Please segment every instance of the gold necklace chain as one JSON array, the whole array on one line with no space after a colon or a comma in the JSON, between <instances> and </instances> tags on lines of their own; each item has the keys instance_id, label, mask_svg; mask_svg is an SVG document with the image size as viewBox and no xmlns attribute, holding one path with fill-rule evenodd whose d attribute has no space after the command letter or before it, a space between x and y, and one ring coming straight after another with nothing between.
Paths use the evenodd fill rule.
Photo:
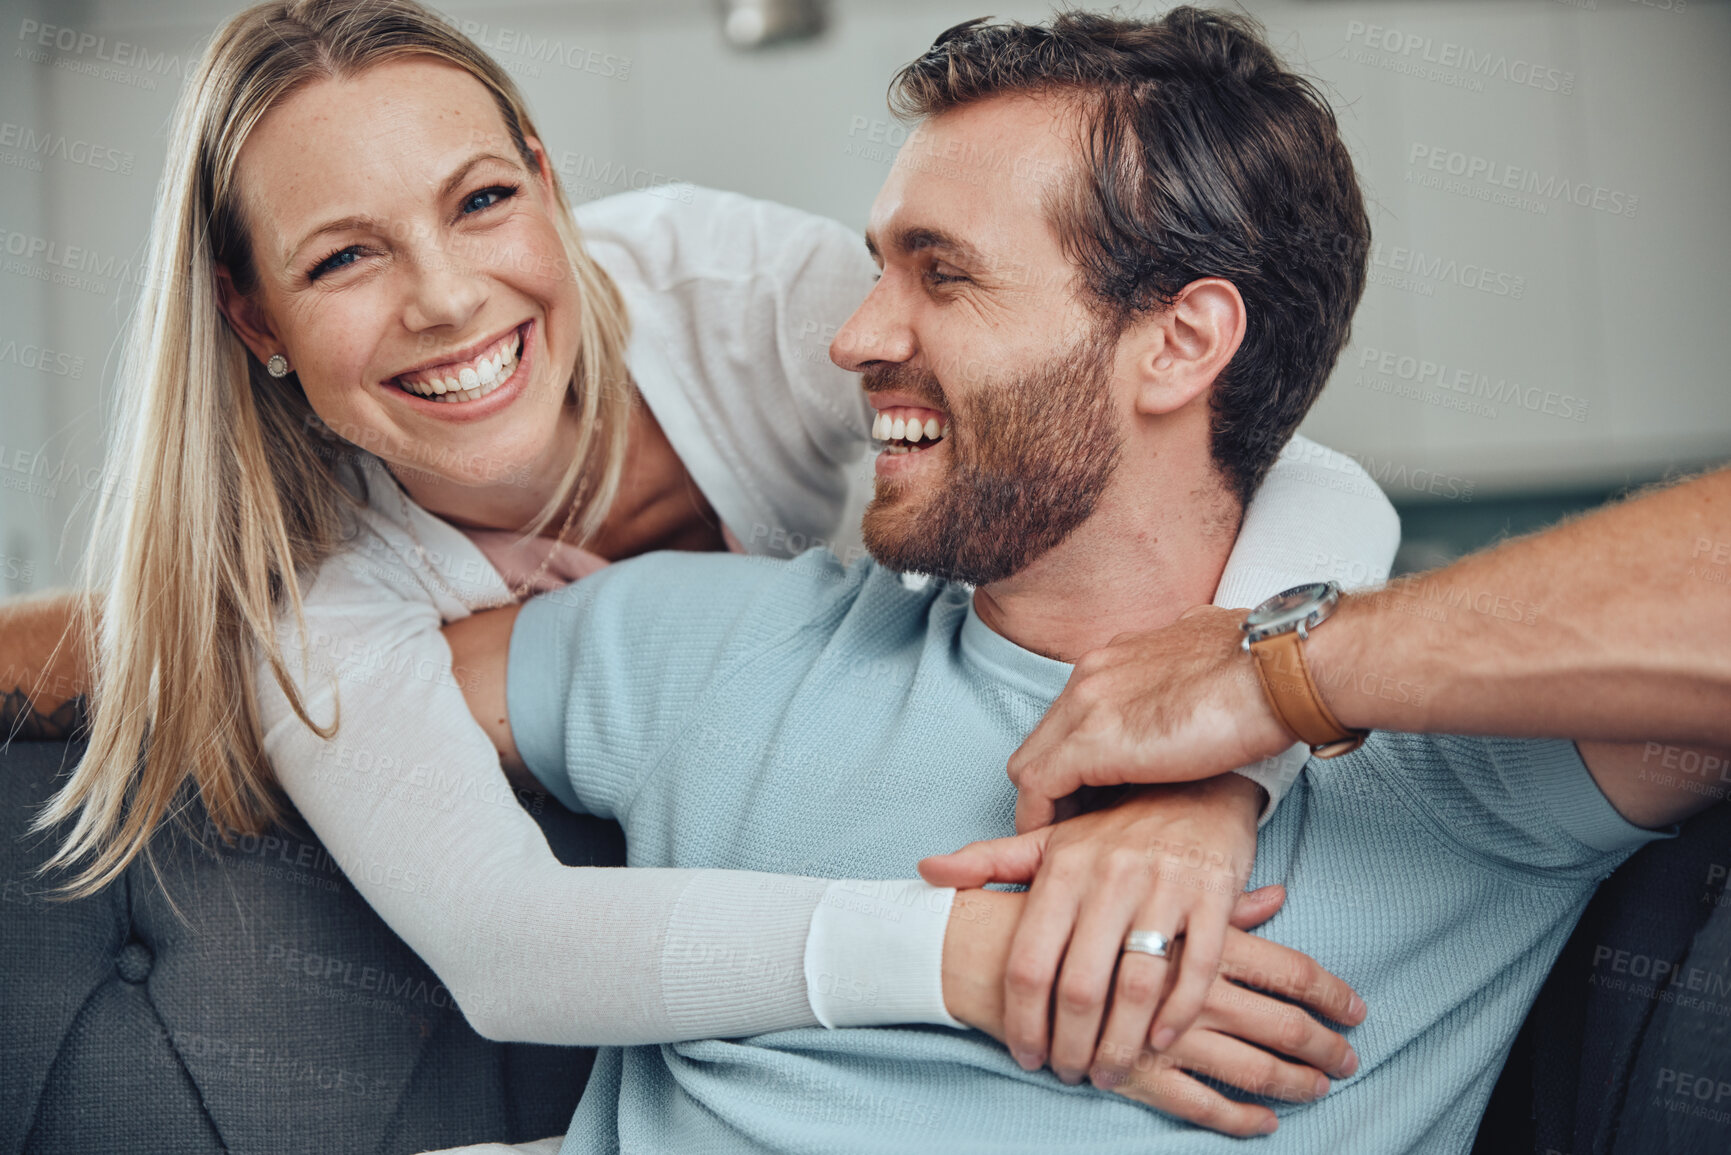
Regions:
<instances>
[{"instance_id":1,"label":"gold necklace chain","mask_svg":"<svg viewBox=\"0 0 1731 1155\"><path fill-rule=\"evenodd\" d=\"M536 571L517 587L509 590L506 601L486 604L476 608L473 612L503 608L518 603L545 575L562 546L574 520L580 502L573 500L552 546ZM413 516L405 489L399 479L387 469L396 487L403 514L404 524L414 546L419 561L443 592L466 607L469 600L449 585L429 559L427 550L415 529Z\"/></svg>"}]
</instances>

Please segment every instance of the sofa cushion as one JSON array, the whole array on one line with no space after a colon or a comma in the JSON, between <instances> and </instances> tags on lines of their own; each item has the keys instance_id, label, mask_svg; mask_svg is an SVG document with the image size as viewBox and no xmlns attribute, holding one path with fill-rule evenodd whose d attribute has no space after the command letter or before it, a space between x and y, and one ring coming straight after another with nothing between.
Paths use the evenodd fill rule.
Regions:
<instances>
[{"instance_id":1,"label":"sofa cushion","mask_svg":"<svg viewBox=\"0 0 1731 1155\"><path fill-rule=\"evenodd\" d=\"M168 827L116 883L91 898L64 902L48 895L57 880L36 874L52 840L22 837L29 820L79 753L59 743L13 743L0 756L0 1052L8 1056L0 1085L0 1150L44 1151L410 1152L485 1140L521 1141L564 1130L594 1056L589 1050L496 1044L476 1036L433 973L377 918L314 838L293 819L268 833L221 845L192 799L186 828ZM567 864L618 865L624 858L618 828L544 803L539 810L552 847Z\"/></svg>"},{"instance_id":2,"label":"sofa cushion","mask_svg":"<svg viewBox=\"0 0 1731 1155\"><path fill-rule=\"evenodd\" d=\"M1731 858L1731 807L1718 805L1687 822L1677 838L1644 847L1599 886L1522 1026L1481 1122L1475 1155L1523 1152L1596 1155L1731 1149L1731 1092L1716 1122L1710 1112L1691 1114L1679 1091L1682 1076L1715 1073L1731 1087L1725 1032L1731 1024L1731 908L1725 907L1725 869Z\"/></svg>"}]
</instances>

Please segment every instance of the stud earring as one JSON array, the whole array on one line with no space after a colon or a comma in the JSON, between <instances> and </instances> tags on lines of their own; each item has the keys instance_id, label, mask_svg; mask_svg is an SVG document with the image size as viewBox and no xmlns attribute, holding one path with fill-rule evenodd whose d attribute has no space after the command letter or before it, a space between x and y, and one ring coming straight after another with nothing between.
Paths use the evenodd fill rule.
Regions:
<instances>
[{"instance_id":1,"label":"stud earring","mask_svg":"<svg viewBox=\"0 0 1731 1155\"><path fill-rule=\"evenodd\" d=\"M280 352L271 356L265 365L269 375L274 378L281 378L289 374L290 368L285 357Z\"/></svg>"}]
</instances>

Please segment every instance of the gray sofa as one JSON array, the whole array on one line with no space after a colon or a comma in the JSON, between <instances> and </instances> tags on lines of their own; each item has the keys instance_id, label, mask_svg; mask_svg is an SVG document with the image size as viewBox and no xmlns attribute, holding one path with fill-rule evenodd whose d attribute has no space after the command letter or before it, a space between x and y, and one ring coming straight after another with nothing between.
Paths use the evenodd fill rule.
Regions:
<instances>
[{"instance_id":1,"label":"gray sofa","mask_svg":"<svg viewBox=\"0 0 1731 1155\"><path fill-rule=\"evenodd\" d=\"M35 870L47 854L44 839L23 837L25 825L77 751L63 744L19 742L0 754L0 1153L398 1153L497 1139L521 1141L564 1131L593 1059L587 1050L493 1044L474 1035L428 969L373 915L314 839L293 827L212 852L184 836L159 838L153 854L160 878L142 861L102 894L72 903L50 901ZM1481 1127L1475 1155L1632 1155L1731 1151L1731 912L1724 883L1731 855L1731 808L1721 806L1693 821L1681 838L1644 849L1602 887L1565 950L1511 1053ZM560 860L573 864L618 864L623 854L618 829L550 805L541 806L543 829ZM1639 988L1657 959L1679 982L1659 997Z\"/></svg>"},{"instance_id":2,"label":"gray sofa","mask_svg":"<svg viewBox=\"0 0 1731 1155\"><path fill-rule=\"evenodd\" d=\"M77 752L64 744L14 742L0 757L0 1152L60 1155L320 1152L392 1155L486 1140L521 1141L564 1132L594 1057L589 1050L492 1043L474 1034L431 971L375 916L311 835L291 827L212 851L183 834L164 834L153 847L154 866L138 860L115 885L88 899L61 903L44 894L54 882L35 873L49 852L46 839L25 836L26 825ZM547 805L540 807L549 844L569 864L617 865L624 849L618 828Z\"/></svg>"}]
</instances>

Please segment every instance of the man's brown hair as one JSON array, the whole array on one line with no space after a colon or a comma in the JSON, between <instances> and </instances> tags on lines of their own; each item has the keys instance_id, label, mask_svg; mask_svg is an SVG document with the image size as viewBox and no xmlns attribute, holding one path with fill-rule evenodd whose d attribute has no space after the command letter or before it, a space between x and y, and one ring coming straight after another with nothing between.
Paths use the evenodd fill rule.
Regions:
<instances>
[{"instance_id":1,"label":"man's brown hair","mask_svg":"<svg viewBox=\"0 0 1731 1155\"><path fill-rule=\"evenodd\" d=\"M1081 171L1073 192L1046 207L1096 309L1117 329L1149 312L1168 307L1185 285L1204 277L1220 277L1236 285L1248 312L1247 336L1211 392L1213 459L1238 499L1247 501L1319 394L1350 334L1350 321L1365 284L1369 225L1354 170L1332 110L1314 84L1286 69L1249 17L1182 6L1153 21L1066 11L1045 26L972 20L942 33L927 53L901 70L891 83L890 102L899 115L918 120L996 96L1022 94L1077 99L1086 117Z\"/></svg>"}]
</instances>

